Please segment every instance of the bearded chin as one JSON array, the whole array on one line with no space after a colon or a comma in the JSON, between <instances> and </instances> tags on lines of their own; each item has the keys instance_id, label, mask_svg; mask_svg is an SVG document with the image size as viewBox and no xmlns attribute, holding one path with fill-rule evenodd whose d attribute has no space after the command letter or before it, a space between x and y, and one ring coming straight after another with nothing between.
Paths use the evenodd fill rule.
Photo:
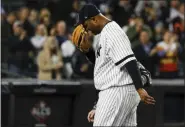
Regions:
<instances>
[{"instance_id":1,"label":"bearded chin","mask_svg":"<svg viewBox=\"0 0 185 127\"><path fill-rule=\"evenodd\" d=\"M95 35L100 34L101 31L98 31L96 30L91 32Z\"/></svg>"}]
</instances>

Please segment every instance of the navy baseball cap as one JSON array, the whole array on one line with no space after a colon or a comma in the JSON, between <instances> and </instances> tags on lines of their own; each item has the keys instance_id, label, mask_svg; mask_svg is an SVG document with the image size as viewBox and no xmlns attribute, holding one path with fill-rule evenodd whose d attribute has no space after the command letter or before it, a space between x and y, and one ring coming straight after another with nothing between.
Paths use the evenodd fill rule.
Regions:
<instances>
[{"instance_id":1,"label":"navy baseball cap","mask_svg":"<svg viewBox=\"0 0 185 127\"><path fill-rule=\"evenodd\" d=\"M77 22L75 25L76 26L80 24L82 24L87 20L101 13L100 11L95 5L91 4L86 4L86 6L85 4L79 12Z\"/></svg>"}]
</instances>

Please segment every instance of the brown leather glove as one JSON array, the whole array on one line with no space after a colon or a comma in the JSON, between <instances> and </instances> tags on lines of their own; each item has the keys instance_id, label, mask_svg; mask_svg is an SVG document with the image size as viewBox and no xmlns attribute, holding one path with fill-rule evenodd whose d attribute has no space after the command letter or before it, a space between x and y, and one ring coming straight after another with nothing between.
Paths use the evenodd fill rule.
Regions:
<instances>
[{"instance_id":1,"label":"brown leather glove","mask_svg":"<svg viewBox=\"0 0 185 127\"><path fill-rule=\"evenodd\" d=\"M88 34L85 30L81 24L77 26L74 30L72 34L72 41L77 48L80 49L81 52L87 53L89 50L91 46L91 44L88 40Z\"/></svg>"}]
</instances>

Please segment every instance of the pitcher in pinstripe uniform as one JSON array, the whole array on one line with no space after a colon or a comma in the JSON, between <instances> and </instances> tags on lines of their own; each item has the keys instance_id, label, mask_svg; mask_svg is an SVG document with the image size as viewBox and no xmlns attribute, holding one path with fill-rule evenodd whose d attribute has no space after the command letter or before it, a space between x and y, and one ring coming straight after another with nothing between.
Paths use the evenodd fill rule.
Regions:
<instances>
[{"instance_id":1,"label":"pitcher in pinstripe uniform","mask_svg":"<svg viewBox=\"0 0 185 127\"><path fill-rule=\"evenodd\" d=\"M136 110L140 100L148 104L154 104L155 102L154 98L148 95L148 94L143 88L143 84L149 81L147 76L142 76L140 70L139 70L137 61L135 57L131 48L130 42L127 36L117 23L108 19L103 15L100 12L97 7L91 4L87 4L80 10L79 15L79 24L82 24L86 31L90 31L96 35L100 34L98 45L96 51L90 50L86 54L90 61L95 64L94 71L94 80L95 88L100 91L98 101L96 105L96 109L89 112L88 117L89 122L94 122L92 126L122 126L126 127L133 126L131 127L137 126L136 114Z\"/></svg>"}]
</instances>

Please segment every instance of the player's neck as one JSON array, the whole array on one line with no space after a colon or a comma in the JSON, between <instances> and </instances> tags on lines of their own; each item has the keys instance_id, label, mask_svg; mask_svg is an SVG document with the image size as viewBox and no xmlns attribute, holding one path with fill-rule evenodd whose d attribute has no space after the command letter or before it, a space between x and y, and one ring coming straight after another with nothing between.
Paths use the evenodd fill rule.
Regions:
<instances>
[{"instance_id":1,"label":"player's neck","mask_svg":"<svg viewBox=\"0 0 185 127\"><path fill-rule=\"evenodd\" d=\"M101 32L103 28L108 24L106 23L110 23L108 22L112 21L103 15L101 14L96 17L98 20L99 26L98 24L99 30L99 34Z\"/></svg>"},{"instance_id":2,"label":"player's neck","mask_svg":"<svg viewBox=\"0 0 185 127\"><path fill-rule=\"evenodd\" d=\"M104 18L103 20L102 18L101 24L100 28L101 26L101 31L110 21L111 23L111 20L106 18Z\"/></svg>"}]
</instances>

